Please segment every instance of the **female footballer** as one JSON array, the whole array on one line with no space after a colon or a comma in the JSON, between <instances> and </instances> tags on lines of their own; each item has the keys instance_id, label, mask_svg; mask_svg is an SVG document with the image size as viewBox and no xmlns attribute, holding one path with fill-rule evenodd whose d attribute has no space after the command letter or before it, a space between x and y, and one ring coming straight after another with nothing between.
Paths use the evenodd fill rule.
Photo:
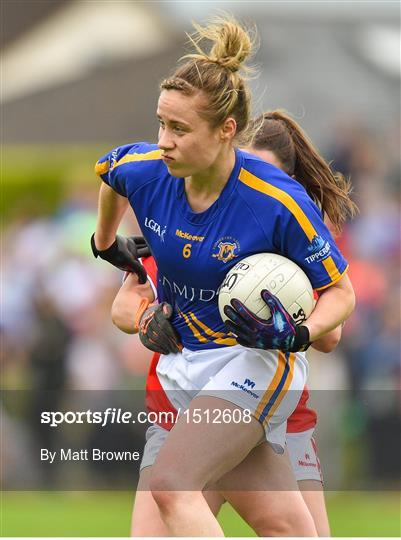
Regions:
<instances>
[{"instance_id":1,"label":"female footballer","mask_svg":"<svg viewBox=\"0 0 401 540\"><path fill-rule=\"evenodd\" d=\"M253 506L246 519L260 536L268 529L265 489L254 469L241 470L246 456L247 467L255 461L274 478L280 478L280 489L288 492L282 518L291 524L289 535L316 535L315 525L296 486L285 448L286 421L295 408L306 382L307 363L303 352L309 344L339 326L352 312L355 300L351 284L346 274L347 266L323 220L319 209L302 186L277 168L238 149L237 144L246 133L249 122L250 94L240 70L252 50L251 37L237 22L227 18L217 20L204 27L197 26L197 34L191 39L197 51L162 84L157 112L160 124L158 145L138 143L117 148L99 160L95 169L104 181L100 191L98 220L93 245L99 254L110 258L117 248L116 232L129 200L157 263L160 304L146 309L138 322L140 337L150 348L154 347L155 329L168 319L172 330L164 342L169 352L159 360L157 372L164 389L175 392L176 406L185 405L186 413L169 433L152 469L149 486L170 536L223 536L222 531L203 494L205 488L223 479L227 472L234 470L248 478L244 489L254 490ZM273 315L268 321L256 317L235 299L225 310L228 322L222 323L217 307L217 290L226 274L239 258L263 251L281 253L301 266L320 295L313 313L298 327L275 296L264 290L261 295ZM242 411L242 424L229 421L219 424L208 421L211 411L224 412L226 418ZM332 197L330 178L321 185L321 197ZM253 392L246 392L237 387L246 379L252 382ZM213 42L209 53L200 46L203 39Z\"/></svg>"},{"instance_id":2,"label":"female footballer","mask_svg":"<svg viewBox=\"0 0 401 540\"><path fill-rule=\"evenodd\" d=\"M295 168L300 182L306 189L311 183L309 179L312 172L322 177L332 173L327 163L322 160L304 132L296 122L283 111L270 111L254 121L258 128L249 151L282 169L295 179ZM319 536L329 536L330 532L322 487L321 474L315 446L312 436L316 423L316 413L307 407L308 394L306 388L294 412L287 420L287 448L296 479L304 499L313 518ZM172 424L167 422L149 428L141 469L141 478L135 504L132 531L132 536L164 536L166 531L153 498L147 488L147 481L157 454ZM137 331L134 323L144 289L138 282L136 274L130 274L117 295L112 307L112 317L117 327L126 332L133 333ZM147 385L147 404L149 409L156 412L161 410L177 414L159 383L156 370L159 354L155 353L150 367ZM323 352L330 352L337 344L341 336L341 326L312 343L312 347ZM339 190L338 197L343 199L346 206L350 204L350 213L354 212L348 198L350 186L341 175L336 175ZM153 258L147 257L142 260L151 283L157 284L157 270ZM218 510L225 499L216 492L206 491L205 496L214 511ZM330 215L339 233L342 226L342 218L337 213L325 208L325 213ZM270 520L271 536L275 536L279 530L283 530L280 525ZM152 302L155 296L148 290L146 294ZM305 456L312 456L312 462L305 463ZM138 246L145 253L143 239ZM272 491L272 496L276 505L277 493Z\"/></svg>"}]
</instances>

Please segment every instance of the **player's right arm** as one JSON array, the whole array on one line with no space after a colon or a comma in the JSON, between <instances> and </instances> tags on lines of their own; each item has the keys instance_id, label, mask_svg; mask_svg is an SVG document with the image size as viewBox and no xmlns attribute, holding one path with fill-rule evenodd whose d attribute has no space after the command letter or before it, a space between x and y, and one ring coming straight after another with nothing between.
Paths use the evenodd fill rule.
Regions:
<instances>
[{"instance_id":1,"label":"player's right arm","mask_svg":"<svg viewBox=\"0 0 401 540\"><path fill-rule=\"evenodd\" d=\"M141 266L132 261L136 256L132 251L132 243L121 237L117 236L118 227L129 204L128 197L133 195L150 180L157 179L160 172L160 151L157 146L147 143L135 143L119 147L101 157L95 165L95 172L103 181L100 190L98 202L98 214L95 234L91 238L91 244L93 253L117 267L125 271L138 273L140 283L146 283L146 274Z\"/></svg>"},{"instance_id":2,"label":"player's right arm","mask_svg":"<svg viewBox=\"0 0 401 540\"><path fill-rule=\"evenodd\" d=\"M144 284L139 284L137 274L130 273L127 277L117 294L112 305L111 316L114 324L122 331L129 334L133 334L138 332L138 328L136 324L137 315L144 300L150 303L155 301L155 295L149 281Z\"/></svg>"},{"instance_id":3,"label":"player's right arm","mask_svg":"<svg viewBox=\"0 0 401 540\"><path fill-rule=\"evenodd\" d=\"M96 248L100 251L105 250L111 246L115 240L116 235L120 222L128 207L128 202L127 198L119 194L107 184L103 182L100 188L98 207L98 214L94 241Z\"/></svg>"},{"instance_id":4,"label":"player's right arm","mask_svg":"<svg viewBox=\"0 0 401 540\"><path fill-rule=\"evenodd\" d=\"M127 191L127 173L133 171L127 165L119 166L121 162L131 151L134 152L141 146L138 144L121 146L106 154L98 160L95 166L95 172L103 181L100 189L98 201L98 213L96 229L94 240L96 249L102 251L110 247L113 242L114 242L119 225L128 206Z\"/></svg>"}]
</instances>

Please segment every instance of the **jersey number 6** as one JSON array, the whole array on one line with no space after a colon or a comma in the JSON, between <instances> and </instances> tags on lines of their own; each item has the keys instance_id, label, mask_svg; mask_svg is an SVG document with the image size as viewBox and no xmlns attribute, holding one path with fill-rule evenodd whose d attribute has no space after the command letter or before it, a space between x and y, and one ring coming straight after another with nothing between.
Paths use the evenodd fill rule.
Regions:
<instances>
[{"instance_id":1,"label":"jersey number 6","mask_svg":"<svg viewBox=\"0 0 401 540\"><path fill-rule=\"evenodd\" d=\"M191 255L191 251L192 245L188 243L189 244L185 244L183 248L183 257L185 258L189 258Z\"/></svg>"}]
</instances>

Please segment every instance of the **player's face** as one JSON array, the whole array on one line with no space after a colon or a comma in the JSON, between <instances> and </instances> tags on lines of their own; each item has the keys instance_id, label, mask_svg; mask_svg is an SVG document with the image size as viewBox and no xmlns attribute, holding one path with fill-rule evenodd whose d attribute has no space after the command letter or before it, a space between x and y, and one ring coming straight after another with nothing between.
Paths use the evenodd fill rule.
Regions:
<instances>
[{"instance_id":1,"label":"player's face","mask_svg":"<svg viewBox=\"0 0 401 540\"><path fill-rule=\"evenodd\" d=\"M217 128L212 128L209 122L202 118L197 111L201 110L204 105L204 96L199 92L192 96L187 96L177 90L163 90L160 95L158 103L157 114L160 122L158 145L162 151L163 159L171 175L178 177L187 177L204 173L215 165L222 148L221 130Z\"/></svg>"},{"instance_id":2,"label":"player's face","mask_svg":"<svg viewBox=\"0 0 401 540\"><path fill-rule=\"evenodd\" d=\"M249 153L251 153L280 169L283 169L283 165L274 152L266 149L256 149L252 147L248 149Z\"/></svg>"}]
</instances>

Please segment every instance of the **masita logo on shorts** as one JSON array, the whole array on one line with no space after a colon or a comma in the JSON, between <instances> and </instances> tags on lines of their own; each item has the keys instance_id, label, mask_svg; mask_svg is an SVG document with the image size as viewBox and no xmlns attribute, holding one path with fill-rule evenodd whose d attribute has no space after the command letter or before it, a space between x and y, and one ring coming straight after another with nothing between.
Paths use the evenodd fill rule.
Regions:
<instances>
[{"instance_id":1,"label":"masita logo on shorts","mask_svg":"<svg viewBox=\"0 0 401 540\"><path fill-rule=\"evenodd\" d=\"M255 384L255 382L249 379L245 379L243 383L241 384L235 381L231 381L231 386L232 386L250 395L256 399L259 399L260 396L248 388L254 388Z\"/></svg>"},{"instance_id":2,"label":"masita logo on shorts","mask_svg":"<svg viewBox=\"0 0 401 540\"><path fill-rule=\"evenodd\" d=\"M162 243L163 242L164 244L164 239L166 231L167 226L165 225L162 229L162 226L160 225L154 220L150 218L146 217L144 223L145 227L151 230L160 237Z\"/></svg>"},{"instance_id":3,"label":"masita logo on shorts","mask_svg":"<svg viewBox=\"0 0 401 540\"><path fill-rule=\"evenodd\" d=\"M315 235L309 245L307 249L310 254L309 256L305 257L305 261L309 264L313 262L318 262L323 260L330 256L331 252L331 247L329 242L324 240L321 236Z\"/></svg>"}]
</instances>

